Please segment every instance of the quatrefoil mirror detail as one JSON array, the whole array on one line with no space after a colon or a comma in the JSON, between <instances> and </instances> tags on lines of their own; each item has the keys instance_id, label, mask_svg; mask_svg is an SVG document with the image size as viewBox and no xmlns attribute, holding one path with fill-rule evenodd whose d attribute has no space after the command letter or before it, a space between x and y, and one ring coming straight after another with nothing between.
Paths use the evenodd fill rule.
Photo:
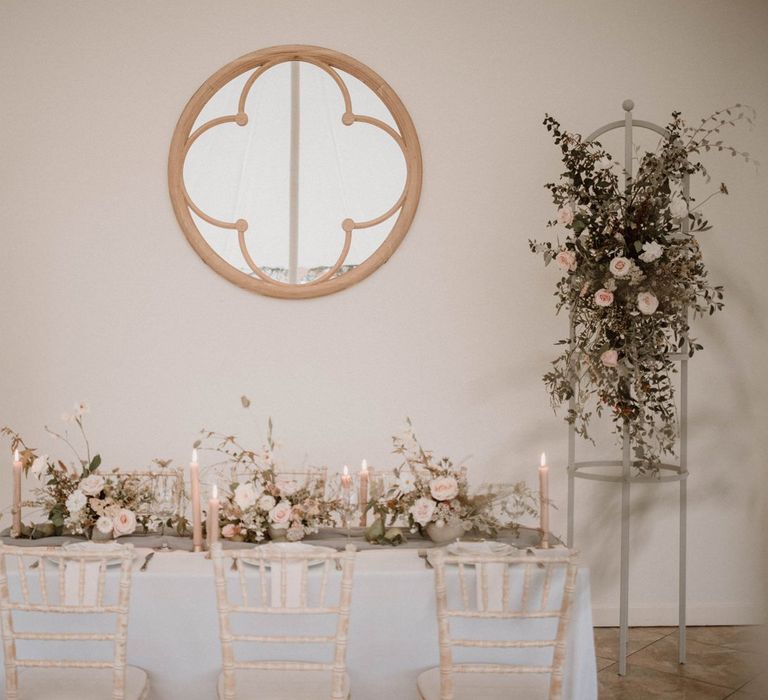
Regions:
<instances>
[{"instance_id":1,"label":"quatrefoil mirror detail","mask_svg":"<svg viewBox=\"0 0 768 700\"><path fill-rule=\"evenodd\" d=\"M211 268L238 286L273 297L304 298L334 293L363 279L388 260L408 231L417 207L421 188L422 164L418 138L407 110L389 85L367 66L344 54L313 46L282 46L257 51L232 61L206 80L186 105L174 132L169 157L169 189L176 217L193 248Z\"/></svg>"}]
</instances>

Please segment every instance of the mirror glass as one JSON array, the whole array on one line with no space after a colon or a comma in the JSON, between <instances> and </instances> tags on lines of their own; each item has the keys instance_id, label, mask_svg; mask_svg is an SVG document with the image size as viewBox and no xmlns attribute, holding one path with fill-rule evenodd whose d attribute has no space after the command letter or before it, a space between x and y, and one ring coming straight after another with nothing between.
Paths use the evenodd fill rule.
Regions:
<instances>
[{"instance_id":1,"label":"mirror glass","mask_svg":"<svg viewBox=\"0 0 768 700\"><path fill-rule=\"evenodd\" d=\"M415 174L408 169L414 158L388 105L365 82L343 69L314 59L280 57L272 66L268 61L234 76L209 95L189 124L180 161L184 206L199 238L197 248L203 242L220 261L255 283L254 290L285 297L288 286L306 287L308 293L290 296L315 296L347 285L323 291L322 282L338 281L374 258L400 218ZM241 277L236 283L249 287Z\"/></svg>"}]
</instances>

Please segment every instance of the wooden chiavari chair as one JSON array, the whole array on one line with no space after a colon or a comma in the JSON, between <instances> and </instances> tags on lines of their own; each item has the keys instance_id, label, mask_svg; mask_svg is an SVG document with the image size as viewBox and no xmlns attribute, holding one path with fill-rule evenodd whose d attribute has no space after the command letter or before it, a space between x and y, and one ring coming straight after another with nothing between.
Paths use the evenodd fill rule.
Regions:
<instances>
[{"instance_id":1,"label":"wooden chiavari chair","mask_svg":"<svg viewBox=\"0 0 768 700\"><path fill-rule=\"evenodd\" d=\"M146 672L137 667L127 665L126 655L131 577L134 558L133 548L129 545L116 552L67 551L59 548L24 548L0 545L0 611L5 663L5 698L12 700L145 700L150 689ZM94 644L112 645L111 659L97 660L86 658L80 643L91 649ZM36 658L21 657L18 651L19 644L33 643ZM119 572L107 575L107 565L119 559ZM66 648L66 658L48 658ZM45 643L55 644L48 654L43 654ZM73 626L91 628L86 631L70 631ZM79 621L67 621L67 616L77 616ZM48 631L39 631L44 623Z\"/></svg>"},{"instance_id":2,"label":"wooden chiavari chair","mask_svg":"<svg viewBox=\"0 0 768 700\"><path fill-rule=\"evenodd\" d=\"M561 700L568 625L577 569L575 555L567 550L549 550L547 554L525 554L506 556L461 554L454 556L438 550L432 559L434 565L440 657L440 666L420 674L417 683L421 700L500 700L512 697L553 700ZM533 654L542 659L548 647L548 661L543 663L522 663L518 654ZM454 649L461 649L464 657L471 649L472 662L454 662ZM493 662L477 662L486 654ZM460 627L459 636L454 635L455 627Z\"/></svg>"},{"instance_id":3,"label":"wooden chiavari chair","mask_svg":"<svg viewBox=\"0 0 768 700\"><path fill-rule=\"evenodd\" d=\"M271 551L261 548L225 550L218 543L212 548L223 663L223 671L219 678L218 693L219 700L243 700L248 697L269 700L346 700L351 692L346 667L346 660L355 550L350 544L344 552ZM284 649L286 645L325 645L330 653L329 661L273 660L275 648ZM292 634L240 633L233 622L233 616L240 618L245 615L257 617L263 624L276 625L289 621ZM266 660L245 660L236 658L235 646L246 644L269 645L263 652ZM298 573L300 584L292 601L288 577ZM318 634L312 620L326 620L326 634ZM340 574L334 574L338 566L342 566ZM271 569L280 566L279 574Z\"/></svg>"}]
</instances>

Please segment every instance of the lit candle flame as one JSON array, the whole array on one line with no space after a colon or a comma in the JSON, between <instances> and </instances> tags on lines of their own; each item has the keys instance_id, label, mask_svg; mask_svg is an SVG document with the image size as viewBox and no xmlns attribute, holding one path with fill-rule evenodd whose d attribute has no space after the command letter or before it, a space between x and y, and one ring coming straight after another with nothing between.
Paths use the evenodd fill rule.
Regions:
<instances>
[{"instance_id":1,"label":"lit candle flame","mask_svg":"<svg viewBox=\"0 0 768 700\"><path fill-rule=\"evenodd\" d=\"M198 462L198 452L197 448L193 448L191 462L195 464L199 463Z\"/></svg>"},{"instance_id":2,"label":"lit candle flame","mask_svg":"<svg viewBox=\"0 0 768 700\"><path fill-rule=\"evenodd\" d=\"M542 451L540 461L540 466L545 467L546 465L546 453Z\"/></svg>"},{"instance_id":3,"label":"lit candle flame","mask_svg":"<svg viewBox=\"0 0 768 700\"><path fill-rule=\"evenodd\" d=\"M218 497L218 491L217 484L214 484L212 488L212 499L217 501Z\"/></svg>"},{"instance_id":4,"label":"lit candle flame","mask_svg":"<svg viewBox=\"0 0 768 700\"><path fill-rule=\"evenodd\" d=\"M344 465L343 470L343 475L345 476L349 476L349 472L348 467L347 465Z\"/></svg>"},{"instance_id":5,"label":"lit candle flame","mask_svg":"<svg viewBox=\"0 0 768 700\"><path fill-rule=\"evenodd\" d=\"M14 462L19 462L20 460L20 454L18 449L15 449L14 454Z\"/></svg>"},{"instance_id":6,"label":"lit candle flame","mask_svg":"<svg viewBox=\"0 0 768 700\"><path fill-rule=\"evenodd\" d=\"M361 465L361 473L367 473L368 471L368 464L366 459L363 459Z\"/></svg>"}]
</instances>

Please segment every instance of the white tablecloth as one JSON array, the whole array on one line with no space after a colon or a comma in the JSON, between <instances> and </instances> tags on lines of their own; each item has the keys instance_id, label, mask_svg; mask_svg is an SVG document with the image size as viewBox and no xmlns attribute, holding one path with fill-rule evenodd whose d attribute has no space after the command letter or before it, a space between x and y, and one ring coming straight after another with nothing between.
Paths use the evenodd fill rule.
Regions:
<instances>
[{"instance_id":1,"label":"white tablecloth","mask_svg":"<svg viewBox=\"0 0 768 700\"><path fill-rule=\"evenodd\" d=\"M415 550L378 549L358 553L355 573L348 657L348 665L354 700L409 700L417 698L416 679L420 672L438 664L437 629L434 596L433 570L427 569ZM173 552L156 554L146 572L137 571L142 559L137 559L132 591L128 651L128 663L144 668L149 674L152 689L149 697L155 700L213 700L216 696L216 681L221 665L212 565L201 553ZM574 605L569 631L564 697L576 700L597 699L596 664L594 650L588 569L581 568L578 573Z\"/></svg>"}]
</instances>

